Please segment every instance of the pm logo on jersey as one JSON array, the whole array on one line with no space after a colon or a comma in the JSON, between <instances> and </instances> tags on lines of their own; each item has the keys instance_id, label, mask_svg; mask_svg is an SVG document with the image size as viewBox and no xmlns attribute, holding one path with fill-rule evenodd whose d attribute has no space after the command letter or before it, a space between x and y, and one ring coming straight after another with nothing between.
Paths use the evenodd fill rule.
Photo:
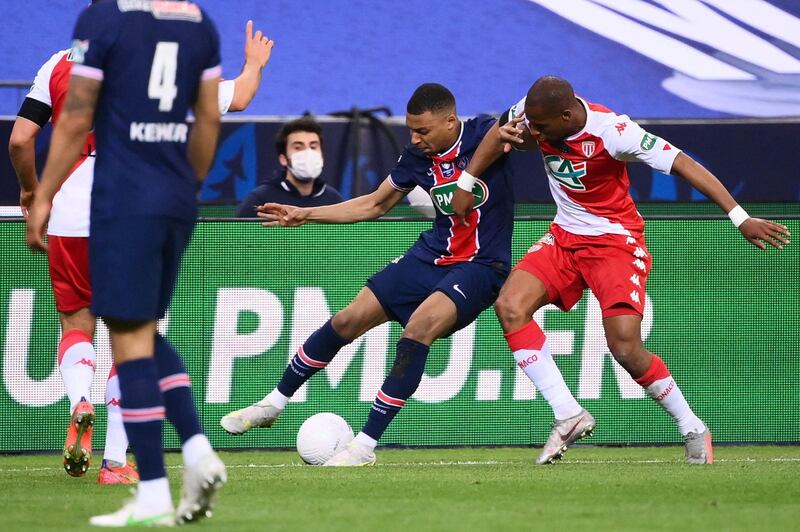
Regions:
<instances>
[{"instance_id":1,"label":"pm logo on jersey","mask_svg":"<svg viewBox=\"0 0 800 532\"><path fill-rule=\"evenodd\" d=\"M429 192L434 204L441 213L448 216L453 215L452 201L453 195L456 189L457 184L455 181L447 183L432 187ZM485 204L489 196L488 186L481 180L477 179L472 191L475 198L473 209L476 209Z\"/></svg>"},{"instance_id":2,"label":"pm logo on jersey","mask_svg":"<svg viewBox=\"0 0 800 532\"><path fill-rule=\"evenodd\" d=\"M551 177L570 189L575 190L586 190L585 186L582 182L582 178L586 176L586 161L574 162L556 155L546 155L544 159L546 170Z\"/></svg>"}]
</instances>

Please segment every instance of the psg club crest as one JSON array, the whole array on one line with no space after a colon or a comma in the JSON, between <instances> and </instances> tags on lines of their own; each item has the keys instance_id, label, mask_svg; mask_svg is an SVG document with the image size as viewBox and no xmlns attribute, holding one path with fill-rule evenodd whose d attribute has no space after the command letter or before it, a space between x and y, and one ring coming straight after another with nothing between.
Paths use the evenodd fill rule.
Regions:
<instances>
[{"instance_id":1,"label":"psg club crest","mask_svg":"<svg viewBox=\"0 0 800 532\"><path fill-rule=\"evenodd\" d=\"M596 146L595 141L583 141L581 144L583 154L588 158L592 156L595 151Z\"/></svg>"}]
</instances>

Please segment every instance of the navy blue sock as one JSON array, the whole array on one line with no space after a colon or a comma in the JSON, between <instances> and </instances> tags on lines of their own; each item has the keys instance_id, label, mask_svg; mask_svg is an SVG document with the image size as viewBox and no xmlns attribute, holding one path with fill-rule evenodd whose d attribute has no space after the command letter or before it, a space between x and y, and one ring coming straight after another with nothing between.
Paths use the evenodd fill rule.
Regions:
<instances>
[{"instance_id":1,"label":"navy blue sock","mask_svg":"<svg viewBox=\"0 0 800 532\"><path fill-rule=\"evenodd\" d=\"M165 411L162 394L159 389L157 367L154 359L146 358L117 364L117 370L121 395L121 411L126 433L135 456L141 480L152 480L166 477L162 442Z\"/></svg>"},{"instance_id":2,"label":"navy blue sock","mask_svg":"<svg viewBox=\"0 0 800 532\"><path fill-rule=\"evenodd\" d=\"M404 405L406 401L417 389L421 380L429 350L429 346L407 338L402 338L397 342L395 362L389 375L385 380L373 403L366 423L362 431L375 440L379 440L389 424Z\"/></svg>"},{"instance_id":3,"label":"navy blue sock","mask_svg":"<svg viewBox=\"0 0 800 532\"><path fill-rule=\"evenodd\" d=\"M289 398L312 376L329 363L342 347L351 342L343 338L332 328L331 320L328 320L325 324L312 334L300 348L288 365L281 380L277 386L278 391Z\"/></svg>"},{"instance_id":4,"label":"navy blue sock","mask_svg":"<svg viewBox=\"0 0 800 532\"><path fill-rule=\"evenodd\" d=\"M155 335L155 359L158 370L159 387L163 396L166 409L166 416L173 425L183 443L193 436L203 432L202 426L193 399L191 391L191 383L184 364L180 356L171 344L159 334Z\"/></svg>"}]
</instances>

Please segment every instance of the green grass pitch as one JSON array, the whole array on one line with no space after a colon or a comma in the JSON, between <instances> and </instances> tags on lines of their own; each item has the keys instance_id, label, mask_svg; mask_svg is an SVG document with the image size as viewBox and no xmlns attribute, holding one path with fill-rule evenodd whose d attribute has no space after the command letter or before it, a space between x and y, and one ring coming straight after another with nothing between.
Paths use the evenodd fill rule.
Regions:
<instances>
[{"instance_id":1,"label":"green grass pitch","mask_svg":"<svg viewBox=\"0 0 800 532\"><path fill-rule=\"evenodd\" d=\"M683 461L681 447L641 448L603 448L581 447L572 449L557 466L534 466L535 449L507 448L380 450L376 467L351 469L303 466L295 453L268 451L227 452L221 456L228 466L229 481L222 492L213 518L191 526L195 529L233 531L278 530L284 531L339 530L419 531L600 530L797 530L800 525L800 447L718 447L712 466L687 466ZM60 467L60 457L54 455L0 456L0 491L3 495L3 531L88 530L88 516L117 510L128 493L128 487L97 485L97 463L84 478L69 478ZM181 470L179 454L168 454L169 473L176 503Z\"/></svg>"}]
</instances>

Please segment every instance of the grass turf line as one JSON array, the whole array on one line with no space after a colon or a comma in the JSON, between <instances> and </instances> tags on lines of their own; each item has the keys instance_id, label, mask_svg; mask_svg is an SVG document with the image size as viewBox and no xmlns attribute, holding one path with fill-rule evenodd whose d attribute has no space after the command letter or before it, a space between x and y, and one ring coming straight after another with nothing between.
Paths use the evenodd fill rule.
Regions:
<instances>
[{"instance_id":1,"label":"grass turf line","mask_svg":"<svg viewBox=\"0 0 800 532\"><path fill-rule=\"evenodd\" d=\"M544 467L532 465L536 451L516 448L409 450L379 450L376 468L345 469L304 466L293 452L244 452L222 453L230 472L213 519L192 525L193 529L236 531L265 530L378 530L385 531L436 530L544 530L567 529L615 530L672 530L676 529L741 530L794 529L800 516L800 447L721 447L716 450L717 463L709 467L692 467L683 463L682 448L573 448L560 465ZM98 459L84 478L70 478L60 467L59 456L0 456L0 491L4 496L4 530L97 530L87 526L88 516L117 510L129 491L124 487L107 487L96 484ZM180 481L180 454L169 454L168 463L176 505Z\"/></svg>"}]
</instances>

